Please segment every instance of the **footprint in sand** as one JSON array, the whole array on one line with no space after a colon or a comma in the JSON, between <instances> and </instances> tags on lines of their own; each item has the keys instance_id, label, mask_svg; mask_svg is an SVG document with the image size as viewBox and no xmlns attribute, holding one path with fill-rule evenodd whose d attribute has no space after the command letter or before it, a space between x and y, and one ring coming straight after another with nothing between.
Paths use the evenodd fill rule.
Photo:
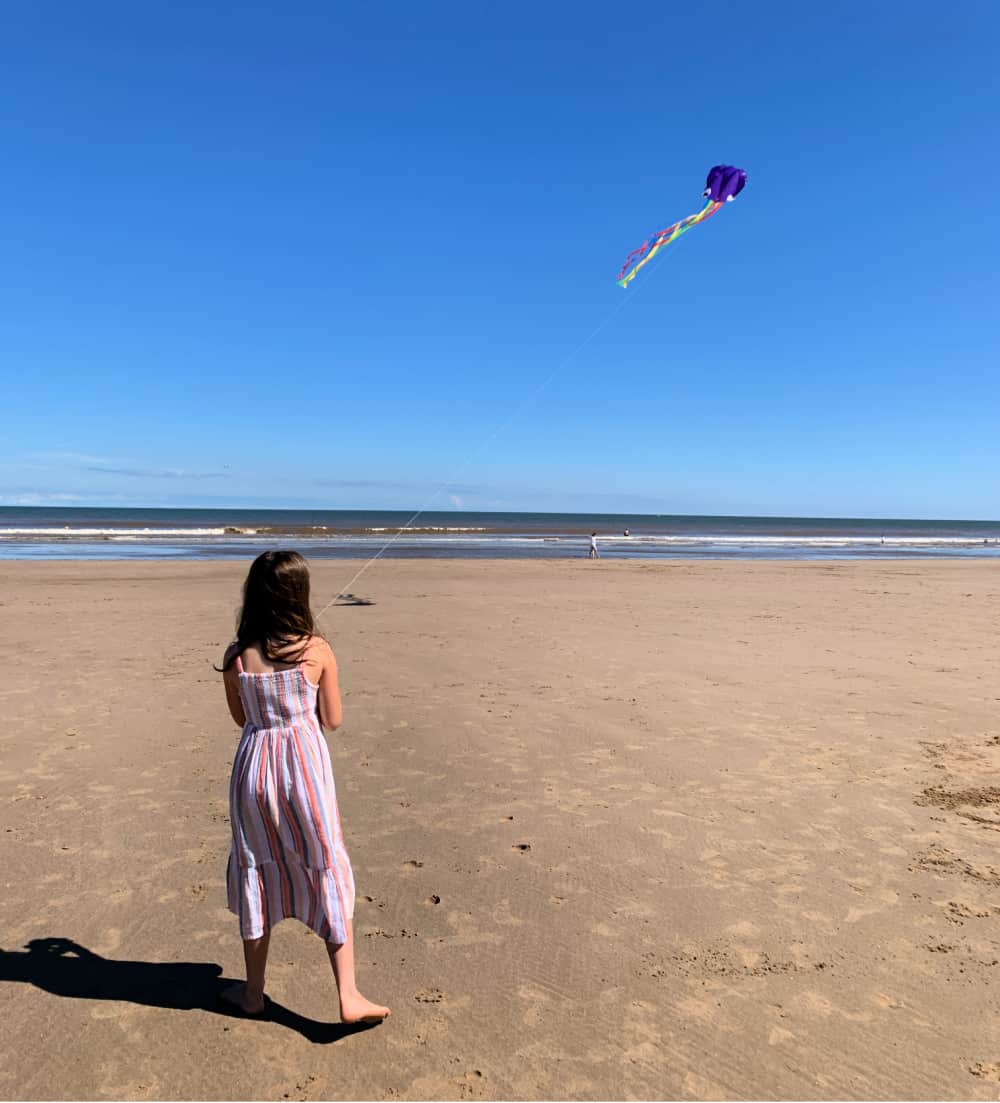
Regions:
<instances>
[{"instance_id":1,"label":"footprint in sand","mask_svg":"<svg viewBox=\"0 0 1000 1103\"><path fill-rule=\"evenodd\" d=\"M945 906L948 919L959 924L966 918L988 918L991 914L991 908L966 903L962 901L948 901Z\"/></svg>"},{"instance_id":2,"label":"footprint in sand","mask_svg":"<svg viewBox=\"0 0 1000 1103\"><path fill-rule=\"evenodd\" d=\"M463 1078L455 1082L459 1090L459 1096L464 1099L477 1098L485 1094L486 1089L483 1083L483 1073L478 1068L465 1073Z\"/></svg>"}]
</instances>

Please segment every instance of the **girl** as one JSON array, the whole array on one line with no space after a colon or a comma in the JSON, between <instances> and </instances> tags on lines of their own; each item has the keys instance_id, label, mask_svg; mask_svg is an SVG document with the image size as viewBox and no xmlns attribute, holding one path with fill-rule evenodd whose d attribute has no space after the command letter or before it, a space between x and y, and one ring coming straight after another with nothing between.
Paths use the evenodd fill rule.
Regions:
<instances>
[{"instance_id":1,"label":"girl","mask_svg":"<svg viewBox=\"0 0 1000 1103\"><path fill-rule=\"evenodd\" d=\"M248 980L225 990L224 999L249 1016L265 1012L264 984L270 929L287 916L298 918L324 939L338 989L341 1019L344 1023L381 1022L390 1010L366 999L356 988L352 923L355 890L351 866L343 841L329 754L321 727L336 729L342 720L336 661L329 644L315 632L309 601L309 572L304 558L296 552L276 551L259 555L248 572L235 642L226 650L222 670L230 714L244 730L234 760L230 786L230 811L233 839L227 876L229 908L239 917Z\"/></svg>"}]
</instances>

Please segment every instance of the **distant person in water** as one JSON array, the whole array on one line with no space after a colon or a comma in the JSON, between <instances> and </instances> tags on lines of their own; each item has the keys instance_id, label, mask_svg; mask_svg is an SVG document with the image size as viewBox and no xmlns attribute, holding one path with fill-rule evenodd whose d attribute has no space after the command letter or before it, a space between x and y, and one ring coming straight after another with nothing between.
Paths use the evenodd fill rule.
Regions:
<instances>
[{"instance_id":1,"label":"distant person in water","mask_svg":"<svg viewBox=\"0 0 1000 1103\"><path fill-rule=\"evenodd\" d=\"M630 531L627 527L623 532L623 536L628 537L630 536Z\"/></svg>"},{"instance_id":2,"label":"distant person in water","mask_svg":"<svg viewBox=\"0 0 1000 1103\"><path fill-rule=\"evenodd\" d=\"M590 536L589 557L591 559L599 559L600 557L597 545L597 532L592 532Z\"/></svg>"},{"instance_id":3,"label":"distant person in water","mask_svg":"<svg viewBox=\"0 0 1000 1103\"><path fill-rule=\"evenodd\" d=\"M245 582L236 639L227 650L221 666L229 712L243 732L235 753L230 786L231 851L227 876L229 909L238 916L248 979L225 990L222 998L244 1016L265 1014L264 982L271 928L283 918L297 917L324 940L338 990L341 1021L348 1024L382 1022L390 1010L366 999L356 987L352 921L356 893L352 869L342 834L329 753L323 730L339 728L342 716L336 660L328 642L316 632L309 602L310 584L307 562L295 551L265 551L252 564Z\"/></svg>"}]
</instances>

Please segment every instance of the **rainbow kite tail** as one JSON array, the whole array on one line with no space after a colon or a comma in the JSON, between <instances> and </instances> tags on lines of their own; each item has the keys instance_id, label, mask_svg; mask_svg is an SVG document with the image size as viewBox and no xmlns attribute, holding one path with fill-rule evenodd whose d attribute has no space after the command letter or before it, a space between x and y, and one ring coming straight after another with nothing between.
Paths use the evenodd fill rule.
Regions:
<instances>
[{"instance_id":1,"label":"rainbow kite tail","mask_svg":"<svg viewBox=\"0 0 1000 1103\"><path fill-rule=\"evenodd\" d=\"M725 203L709 199L705 206L696 214L689 216L659 232L638 249L633 251L626 260L619 274L617 282L620 287L626 288L641 268L656 256L661 249L675 240L690 228L706 220L718 211Z\"/></svg>"}]
</instances>

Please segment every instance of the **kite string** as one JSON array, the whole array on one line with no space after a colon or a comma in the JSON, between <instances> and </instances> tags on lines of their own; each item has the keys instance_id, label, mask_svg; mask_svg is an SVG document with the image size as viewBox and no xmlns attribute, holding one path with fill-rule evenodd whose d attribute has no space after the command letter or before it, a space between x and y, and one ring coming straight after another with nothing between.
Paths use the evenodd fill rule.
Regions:
<instances>
[{"instance_id":1,"label":"kite string","mask_svg":"<svg viewBox=\"0 0 1000 1103\"><path fill-rule=\"evenodd\" d=\"M626 305L645 287L658 269L662 266L662 262L650 271L649 275L640 287L621 300L573 350L555 365L545 378L530 391L522 400L465 459L451 477L440 485L396 533L389 539L363 564L349 581L337 591L315 617L318 621L337 600L349 593L350 587L408 531L415 522L443 492L452 487L470 465L502 432L506 430L528 405L538 397L559 373L603 331Z\"/></svg>"},{"instance_id":2,"label":"kite string","mask_svg":"<svg viewBox=\"0 0 1000 1103\"><path fill-rule=\"evenodd\" d=\"M605 328L627 303L628 299L622 299L580 343L552 369L549 373L493 431L481 441L465 459L450 478L439 486L397 532L373 555L323 608L316 617L321 617L361 576L379 558L400 538L443 492L452 487L470 465L520 414L585 347Z\"/></svg>"}]
</instances>

